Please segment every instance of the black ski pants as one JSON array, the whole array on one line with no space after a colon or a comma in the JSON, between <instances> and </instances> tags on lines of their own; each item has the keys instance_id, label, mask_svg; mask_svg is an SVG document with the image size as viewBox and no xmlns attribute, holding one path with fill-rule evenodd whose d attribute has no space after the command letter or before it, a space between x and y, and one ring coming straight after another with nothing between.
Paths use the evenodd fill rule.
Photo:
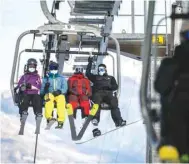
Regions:
<instances>
[{"instance_id":1,"label":"black ski pants","mask_svg":"<svg viewBox=\"0 0 189 164\"><path fill-rule=\"evenodd\" d=\"M120 120L122 120L122 119L119 107L118 106L118 100L116 96L115 97L111 91L97 91L93 93L92 97L92 101L100 106L100 104L104 102L105 103L107 103L110 107L111 112L111 116L114 122L115 123L116 123ZM98 120L99 123L100 120L100 111L101 113L100 108L94 118Z\"/></svg>"},{"instance_id":2,"label":"black ski pants","mask_svg":"<svg viewBox=\"0 0 189 164\"><path fill-rule=\"evenodd\" d=\"M31 107L32 105L33 109L35 115L42 114L42 101L40 95L36 94L23 94L21 100L21 102L19 108L19 112L20 116L23 112L28 112L28 109L30 105L30 101L31 103Z\"/></svg>"},{"instance_id":3,"label":"black ski pants","mask_svg":"<svg viewBox=\"0 0 189 164\"><path fill-rule=\"evenodd\" d=\"M164 102L163 106L162 107L162 115L161 126L162 130L161 131L161 135L164 139L164 144L170 144L174 146L178 149L180 155L187 154L189 154L189 104L182 102L174 102L170 104Z\"/></svg>"}]
</instances>

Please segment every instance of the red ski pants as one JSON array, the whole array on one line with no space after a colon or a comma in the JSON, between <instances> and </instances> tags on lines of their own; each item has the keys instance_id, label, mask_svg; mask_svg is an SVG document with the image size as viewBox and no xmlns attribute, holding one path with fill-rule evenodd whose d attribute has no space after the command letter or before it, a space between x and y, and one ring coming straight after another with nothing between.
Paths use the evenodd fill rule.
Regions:
<instances>
[{"instance_id":1,"label":"red ski pants","mask_svg":"<svg viewBox=\"0 0 189 164\"><path fill-rule=\"evenodd\" d=\"M73 110L75 110L79 107L81 107L85 116L88 116L89 115L90 105L88 96L84 95L78 95L80 96L73 95L69 95L69 96L68 100L71 105L72 103Z\"/></svg>"}]
</instances>

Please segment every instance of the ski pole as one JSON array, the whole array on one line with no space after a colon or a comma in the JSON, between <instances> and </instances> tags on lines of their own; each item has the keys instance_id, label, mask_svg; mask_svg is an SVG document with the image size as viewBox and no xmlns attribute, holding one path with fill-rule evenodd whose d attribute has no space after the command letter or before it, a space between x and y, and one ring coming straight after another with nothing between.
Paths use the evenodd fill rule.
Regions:
<instances>
[{"instance_id":1,"label":"ski pole","mask_svg":"<svg viewBox=\"0 0 189 164\"><path fill-rule=\"evenodd\" d=\"M37 150L38 136L38 134L36 134L36 139L35 146L34 159L34 164L36 162L36 158Z\"/></svg>"}]
</instances>

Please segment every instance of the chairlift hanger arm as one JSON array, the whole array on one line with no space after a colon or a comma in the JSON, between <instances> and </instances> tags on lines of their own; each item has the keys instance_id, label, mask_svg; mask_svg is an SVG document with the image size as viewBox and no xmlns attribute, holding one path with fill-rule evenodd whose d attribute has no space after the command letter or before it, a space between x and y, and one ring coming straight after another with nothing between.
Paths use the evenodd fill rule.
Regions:
<instances>
[{"instance_id":1,"label":"chairlift hanger arm","mask_svg":"<svg viewBox=\"0 0 189 164\"><path fill-rule=\"evenodd\" d=\"M147 97L148 79L150 68L150 64L151 48L151 44L152 26L153 22L155 5L155 1L149 1L148 14L148 19L146 29L146 35L144 41L145 44L142 47L141 55L143 59L143 66L141 83L140 90L140 100L141 110L143 117L146 122L146 130L150 137L153 142L157 143L158 140L157 135L153 126L149 115L149 111L151 110L148 104Z\"/></svg>"},{"instance_id":2,"label":"chairlift hanger arm","mask_svg":"<svg viewBox=\"0 0 189 164\"><path fill-rule=\"evenodd\" d=\"M43 12L46 17L50 23L54 24L65 25L70 26L70 24L62 22L56 19L51 13L48 8L46 0L40 0L40 5ZM91 25L87 25L86 23L85 28L85 30L89 28L91 28L95 31L100 30L98 27ZM76 23L74 26L79 27L79 26L81 27L79 28L84 27L79 25L80 24L76 25Z\"/></svg>"}]
</instances>

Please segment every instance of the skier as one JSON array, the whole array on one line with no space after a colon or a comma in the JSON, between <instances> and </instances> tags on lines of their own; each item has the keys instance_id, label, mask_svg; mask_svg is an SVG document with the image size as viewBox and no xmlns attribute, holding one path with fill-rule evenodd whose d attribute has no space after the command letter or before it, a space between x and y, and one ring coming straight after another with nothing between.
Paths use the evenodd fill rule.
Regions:
<instances>
[{"instance_id":1,"label":"skier","mask_svg":"<svg viewBox=\"0 0 189 164\"><path fill-rule=\"evenodd\" d=\"M77 66L74 73L68 80L68 102L73 105L72 106L74 111L74 118L76 118L76 112L78 107L81 107L82 109L82 119L87 118L89 114L90 106L89 98L91 95L91 90L90 81L84 76L83 71L83 67L79 66Z\"/></svg>"},{"instance_id":2,"label":"skier","mask_svg":"<svg viewBox=\"0 0 189 164\"><path fill-rule=\"evenodd\" d=\"M96 75L91 73L92 64L93 60L93 57L89 57L88 60L89 63L88 63L86 71L86 75L88 78L93 84L92 91L93 89L92 96L92 101L97 104L99 105L103 102L105 102L110 105L111 111L111 116L114 122L116 127L122 126L126 125L126 121L122 119L119 107L118 106L118 100L116 96L116 95L113 94L113 91L115 91L119 88L118 87L117 83L114 77L107 74L106 64L100 64L98 67L98 74ZM93 125L98 126L98 124L100 120L100 108L92 121ZM99 129L94 129L93 132L94 137L95 136L96 131L98 136L100 134L98 130Z\"/></svg>"},{"instance_id":3,"label":"skier","mask_svg":"<svg viewBox=\"0 0 189 164\"><path fill-rule=\"evenodd\" d=\"M19 108L19 112L20 116L21 124L25 124L28 114L28 109L30 105L30 101L33 108L34 113L36 117L36 123L37 123L39 127L42 119L42 106L40 94L41 82L40 76L38 75L38 71L36 70L37 66L37 62L36 59L32 58L28 59L25 69L24 74L25 75L22 75L19 81L17 86L14 89L15 93L20 96L19 97L18 104Z\"/></svg>"},{"instance_id":4,"label":"skier","mask_svg":"<svg viewBox=\"0 0 189 164\"><path fill-rule=\"evenodd\" d=\"M58 126L54 127L57 129L60 128L60 130L63 126L65 119L65 113L66 111L65 106L66 104L65 95L67 92L67 83L65 79L62 75L58 74L58 67L59 67L58 63L51 61L49 65L49 69L50 73L43 79L42 87L41 88L41 95L44 95L45 105L45 116L47 120L47 124L51 123L50 124L55 122L56 121L53 117L52 115L54 108L55 103L56 103L57 109L57 116Z\"/></svg>"},{"instance_id":5,"label":"skier","mask_svg":"<svg viewBox=\"0 0 189 164\"><path fill-rule=\"evenodd\" d=\"M177 149L180 157L180 161L183 162L189 163L189 104L189 64L188 66L189 60L189 22L183 22L180 33L181 44L175 48L174 56L172 58L168 58L163 60L158 71L155 83L155 88L157 92L161 94L161 103L162 107L161 112L161 142L159 148L160 154L164 145L171 145ZM170 151L166 153L170 155Z\"/></svg>"}]
</instances>

